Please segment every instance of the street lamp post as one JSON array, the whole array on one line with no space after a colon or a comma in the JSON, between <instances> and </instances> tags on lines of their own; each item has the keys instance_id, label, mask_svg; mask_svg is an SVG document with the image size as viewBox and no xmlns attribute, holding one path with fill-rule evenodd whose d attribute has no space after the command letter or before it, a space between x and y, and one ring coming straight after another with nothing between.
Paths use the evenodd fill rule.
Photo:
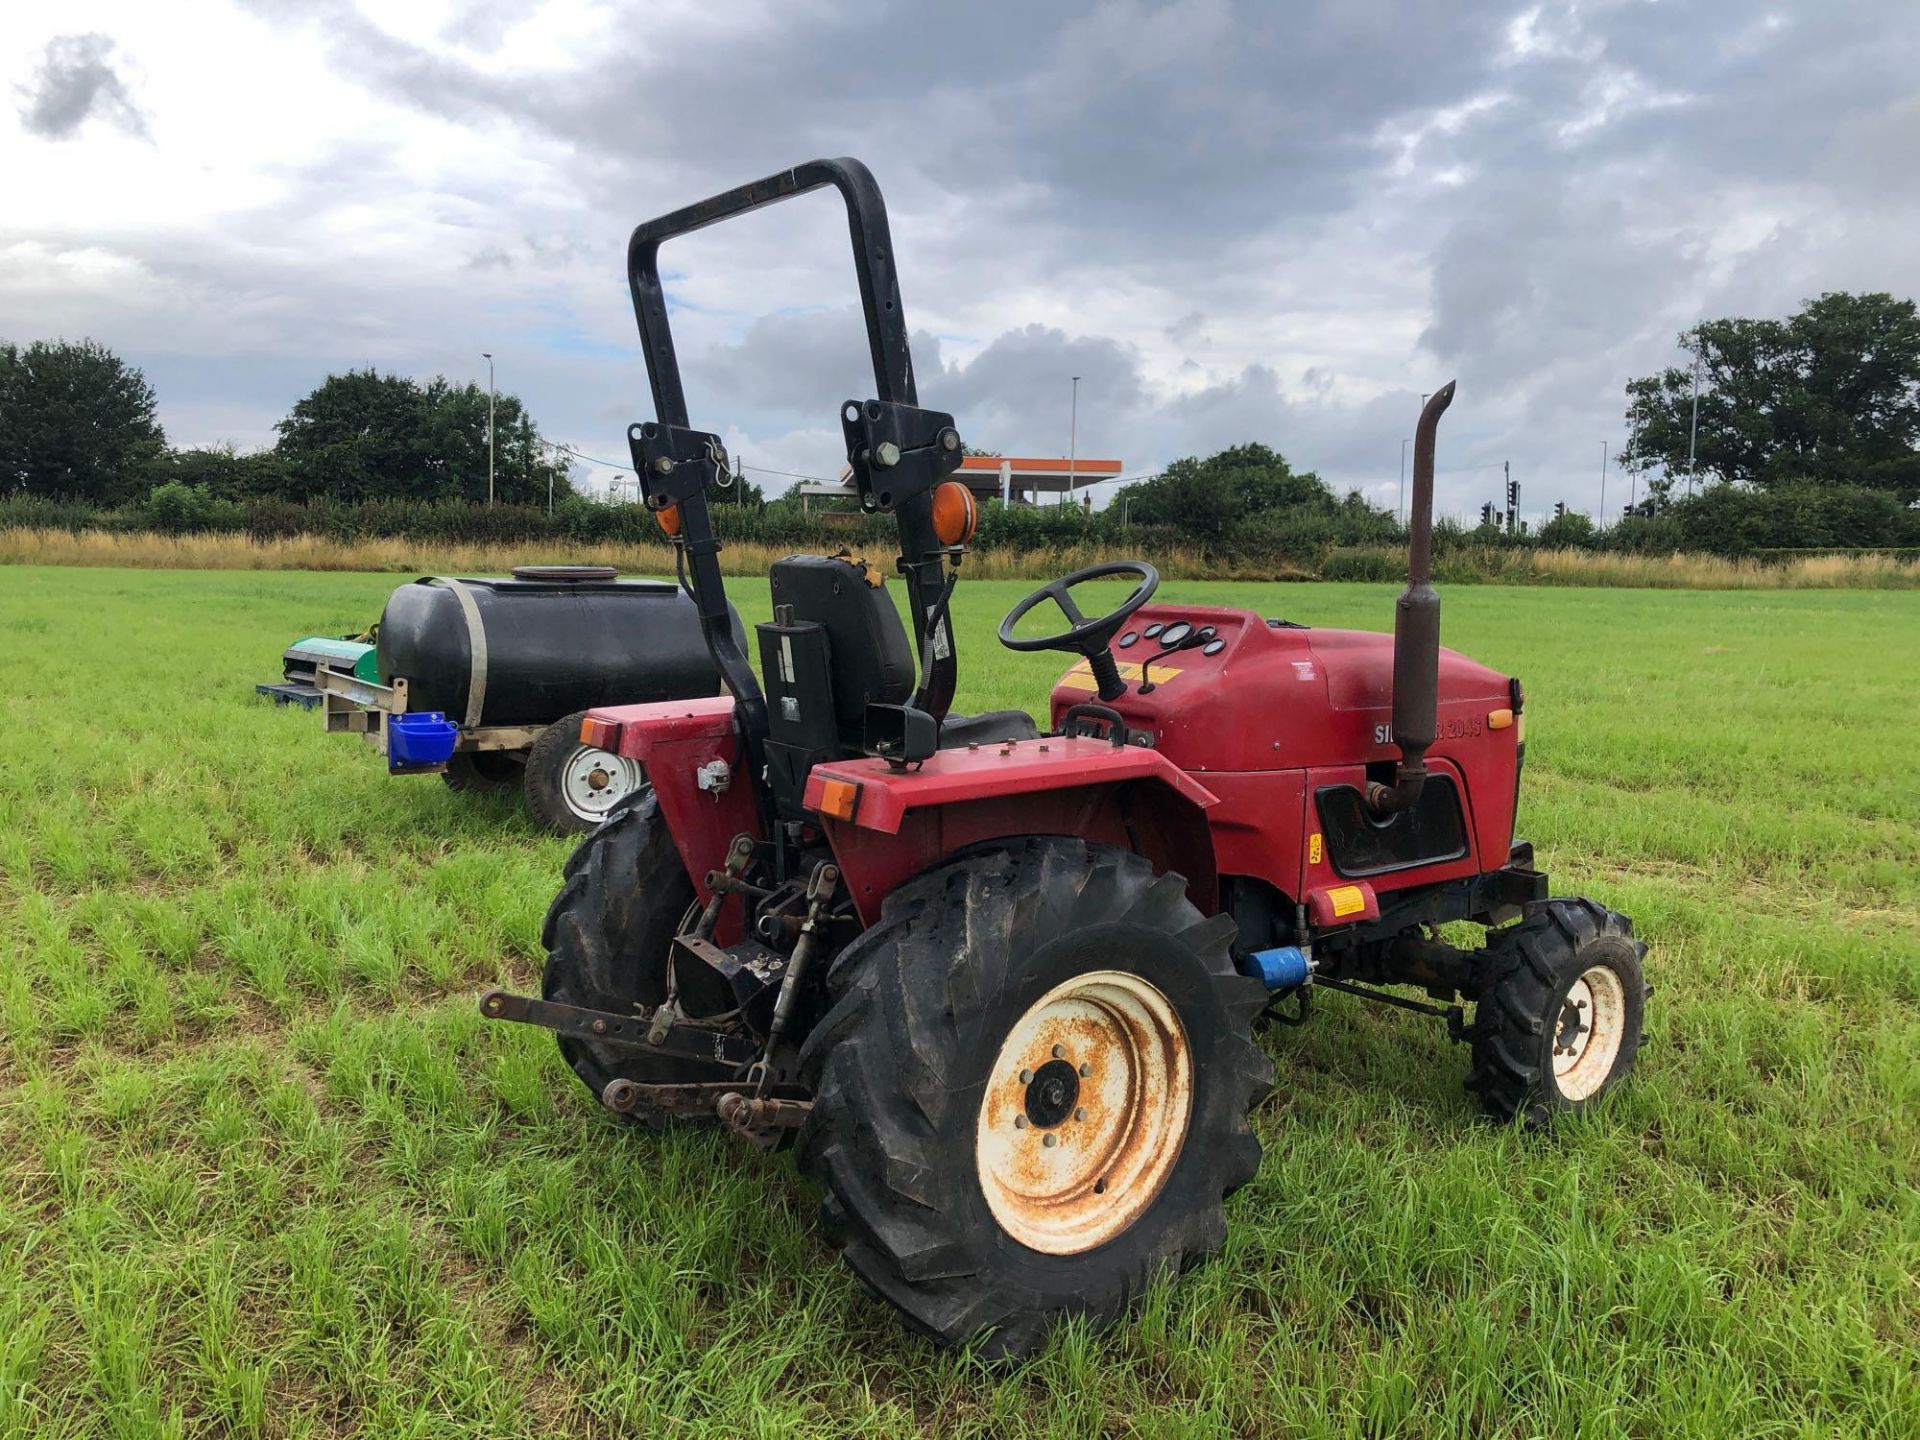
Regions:
<instances>
[{"instance_id":1,"label":"street lamp post","mask_svg":"<svg viewBox=\"0 0 1920 1440\"><path fill-rule=\"evenodd\" d=\"M488 456L488 475L487 502L489 507L493 507L495 495L495 380L493 356L491 352L482 352L489 364L489 409L487 450Z\"/></svg>"},{"instance_id":2,"label":"street lamp post","mask_svg":"<svg viewBox=\"0 0 1920 1440\"><path fill-rule=\"evenodd\" d=\"M1690 497L1694 492L1697 471L1695 461L1697 434L1700 362L1698 333L1696 330L1694 362L1692 369L1692 409L1690 425L1688 491Z\"/></svg>"},{"instance_id":3,"label":"street lamp post","mask_svg":"<svg viewBox=\"0 0 1920 1440\"><path fill-rule=\"evenodd\" d=\"M1077 391L1081 376L1075 375L1072 379L1072 390L1070 414L1070 438L1067 501L1071 503L1075 482L1077 454Z\"/></svg>"},{"instance_id":4,"label":"street lamp post","mask_svg":"<svg viewBox=\"0 0 1920 1440\"><path fill-rule=\"evenodd\" d=\"M1605 495L1607 472L1608 441L1603 438L1600 477L1600 509L1599 524L1603 531L1605 527Z\"/></svg>"}]
</instances>

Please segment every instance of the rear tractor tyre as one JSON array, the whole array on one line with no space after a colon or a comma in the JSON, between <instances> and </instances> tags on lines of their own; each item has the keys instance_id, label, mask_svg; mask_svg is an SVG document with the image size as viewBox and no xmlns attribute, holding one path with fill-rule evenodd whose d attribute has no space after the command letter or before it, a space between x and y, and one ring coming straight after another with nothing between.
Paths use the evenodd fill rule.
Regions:
<instances>
[{"instance_id":1,"label":"rear tractor tyre","mask_svg":"<svg viewBox=\"0 0 1920 1440\"><path fill-rule=\"evenodd\" d=\"M549 908L541 938L549 953L542 980L542 998L562 1003L629 1013L635 1004L656 1005L665 997L669 947L694 901L694 887L658 809L657 800L649 791L584 839L566 864L564 886ZM617 1050L562 1036L558 1041L562 1056L597 1101L614 1078L652 1084L726 1078L726 1072L689 1060ZM656 1130L665 1128L666 1112L639 1106L627 1117Z\"/></svg>"},{"instance_id":2,"label":"rear tractor tyre","mask_svg":"<svg viewBox=\"0 0 1920 1440\"><path fill-rule=\"evenodd\" d=\"M1473 1034L1474 1064L1466 1084L1490 1114L1502 1121L1520 1117L1529 1128L1543 1127L1558 1113L1584 1111L1632 1068L1643 1039L1644 1006L1649 992L1641 972L1646 943L1633 939L1630 919L1591 900L1567 898L1531 903L1515 925L1488 933Z\"/></svg>"},{"instance_id":3,"label":"rear tractor tyre","mask_svg":"<svg viewBox=\"0 0 1920 1440\"><path fill-rule=\"evenodd\" d=\"M807 1040L800 1063L816 1102L797 1143L800 1168L823 1189L822 1222L854 1271L915 1330L946 1346L981 1340L988 1358L1016 1358L1040 1348L1056 1321L1079 1314L1099 1326L1120 1318L1156 1278L1185 1271L1219 1249L1225 1238L1224 1198L1254 1175L1261 1155L1246 1115L1271 1089L1274 1069L1250 1037L1267 992L1233 967L1231 919L1203 917L1186 898L1184 882L1128 852L1069 839L1035 838L969 854L914 879L888 898L880 921L844 950L827 977L831 1009Z\"/></svg>"},{"instance_id":4,"label":"rear tractor tyre","mask_svg":"<svg viewBox=\"0 0 1920 1440\"><path fill-rule=\"evenodd\" d=\"M574 713L546 728L535 740L527 756L524 785L526 801L535 819L550 832L563 835L591 832L648 785L641 762L582 743L579 732L588 712Z\"/></svg>"},{"instance_id":5,"label":"rear tractor tyre","mask_svg":"<svg viewBox=\"0 0 1920 1440\"><path fill-rule=\"evenodd\" d=\"M449 789L462 793L490 795L517 792L523 788L526 756L523 752L494 750L455 752L448 760L441 779Z\"/></svg>"}]
</instances>

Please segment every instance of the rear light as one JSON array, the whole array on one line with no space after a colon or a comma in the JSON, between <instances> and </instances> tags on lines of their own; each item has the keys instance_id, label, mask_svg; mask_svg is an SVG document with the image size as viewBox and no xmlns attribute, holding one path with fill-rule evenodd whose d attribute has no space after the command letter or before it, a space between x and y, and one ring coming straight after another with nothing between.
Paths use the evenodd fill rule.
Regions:
<instances>
[{"instance_id":1,"label":"rear light","mask_svg":"<svg viewBox=\"0 0 1920 1440\"><path fill-rule=\"evenodd\" d=\"M583 745L617 755L622 729L620 722L589 714L581 723L580 740Z\"/></svg>"},{"instance_id":2,"label":"rear light","mask_svg":"<svg viewBox=\"0 0 1920 1440\"><path fill-rule=\"evenodd\" d=\"M818 813L840 821L851 821L857 809L860 788L857 783L835 778L826 778L823 783Z\"/></svg>"},{"instance_id":3,"label":"rear light","mask_svg":"<svg viewBox=\"0 0 1920 1440\"><path fill-rule=\"evenodd\" d=\"M963 547L970 542L977 528L978 518L976 502L970 489L960 481L948 480L938 485L933 492L932 519L936 536L942 545L952 548Z\"/></svg>"}]
</instances>

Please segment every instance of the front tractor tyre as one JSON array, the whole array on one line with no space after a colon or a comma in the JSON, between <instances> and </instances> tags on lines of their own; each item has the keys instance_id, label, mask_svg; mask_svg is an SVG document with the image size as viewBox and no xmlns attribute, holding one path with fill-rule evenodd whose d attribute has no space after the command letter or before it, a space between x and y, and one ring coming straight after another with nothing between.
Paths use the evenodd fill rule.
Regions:
<instances>
[{"instance_id":1,"label":"front tractor tyre","mask_svg":"<svg viewBox=\"0 0 1920 1440\"><path fill-rule=\"evenodd\" d=\"M1633 938L1630 919L1591 900L1568 898L1531 903L1515 925L1488 933L1473 1033L1474 1064L1467 1083L1489 1113L1500 1121L1520 1117L1529 1128L1544 1126L1558 1113L1583 1111L1631 1070L1642 1042L1646 987L1641 965L1648 946Z\"/></svg>"},{"instance_id":2,"label":"front tractor tyre","mask_svg":"<svg viewBox=\"0 0 1920 1440\"><path fill-rule=\"evenodd\" d=\"M981 1340L987 1357L1016 1358L1039 1348L1055 1321L1076 1314L1102 1325L1120 1317L1158 1277L1186 1270L1221 1248L1225 1235L1224 1198L1255 1174L1261 1153L1246 1116L1271 1088L1274 1069L1250 1037L1267 992L1233 967L1231 919L1203 917L1186 897L1184 882L1127 851L1046 837L970 853L918 877L889 896L880 921L845 950L827 976L831 1009L805 1042L800 1063L816 1102L797 1143L801 1169L823 1189L822 1220L852 1269L914 1329L947 1346Z\"/></svg>"}]
</instances>

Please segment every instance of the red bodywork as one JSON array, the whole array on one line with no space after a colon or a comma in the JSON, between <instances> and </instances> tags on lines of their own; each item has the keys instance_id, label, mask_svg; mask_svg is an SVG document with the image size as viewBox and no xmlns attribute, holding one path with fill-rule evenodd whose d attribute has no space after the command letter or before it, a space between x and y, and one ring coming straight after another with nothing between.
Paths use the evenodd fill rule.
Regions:
<instances>
[{"instance_id":1,"label":"red bodywork","mask_svg":"<svg viewBox=\"0 0 1920 1440\"><path fill-rule=\"evenodd\" d=\"M864 922L873 922L886 895L902 882L967 845L1021 834L1065 834L1137 848L1162 868L1179 872L1202 911L1216 910L1219 876L1252 876L1311 909L1316 926L1377 916L1379 894L1473 875L1506 864L1512 839L1520 738L1509 679L1455 652L1441 650L1437 735L1428 769L1454 778L1465 809L1468 849L1460 858L1354 881L1338 876L1327 859L1311 797L1322 785L1366 785L1366 766L1399 758L1390 735L1393 640L1388 634L1272 626L1250 611L1165 605L1142 608L1119 638L1157 622L1212 626L1222 646L1211 656L1196 647L1150 663L1151 692L1139 694L1140 664L1158 648L1144 637L1114 650L1130 689L1111 706L1154 744L1116 748L1103 739L1058 738L939 752L915 770L897 770L874 758L816 765L807 783L806 804L818 814L829 780L859 786L850 815L819 820ZM698 788L694 772L716 758L738 763L729 699L723 698L593 711L594 721L619 724L617 748L647 765L665 819L701 895L707 870L719 867L733 834L760 830L746 779L738 774L722 796ZM1085 661L1068 669L1051 696L1051 718L1056 728L1068 707L1095 699Z\"/></svg>"}]
</instances>

